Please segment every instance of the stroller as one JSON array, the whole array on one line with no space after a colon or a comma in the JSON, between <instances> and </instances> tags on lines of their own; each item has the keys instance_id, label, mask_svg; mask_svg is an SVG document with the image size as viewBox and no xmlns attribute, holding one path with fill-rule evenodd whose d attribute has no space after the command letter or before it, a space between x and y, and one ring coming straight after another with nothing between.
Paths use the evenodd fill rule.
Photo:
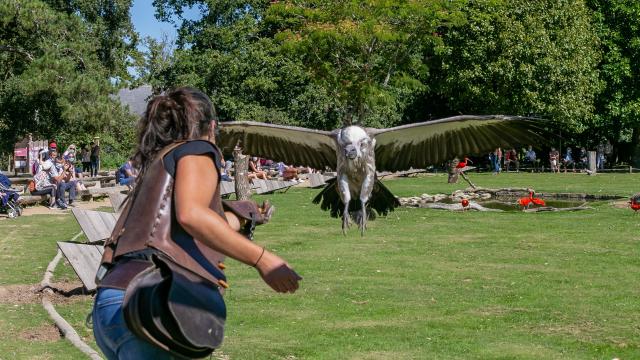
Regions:
<instances>
[{"instance_id":1,"label":"stroller","mask_svg":"<svg viewBox=\"0 0 640 360\"><path fill-rule=\"evenodd\" d=\"M0 212L3 212L7 214L9 218L16 218L22 214L22 209L19 203L19 195L17 191L10 188L10 182L6 176L0 174Z\"/></svg>"}]
</instances>

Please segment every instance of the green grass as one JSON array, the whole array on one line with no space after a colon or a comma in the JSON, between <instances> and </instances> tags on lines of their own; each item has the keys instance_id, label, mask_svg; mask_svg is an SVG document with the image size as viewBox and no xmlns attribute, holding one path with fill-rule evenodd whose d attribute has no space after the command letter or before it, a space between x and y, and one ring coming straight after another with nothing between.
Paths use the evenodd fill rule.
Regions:
<instances>
[{"instance_id":1,"label":"green grass","mask_svg":"<svg viewBox=\"0 0 640 360\"><path fill-rule=\"evenodd\" d=\"M576 359L640 358L640 307L637 280L640 273L640 219L627 208L616 208L608 202L597 203L592 211L565 213L461 213L402 207L387 217L371 221L365 238L354 227L346 237L342 235L339 220L330 218L310 201L317 190L291 189L287 193L268 196L278 209L272 223L259 229L255 240L284 257L304 278L301 289L294 295L277 295L262 283L254 269L229 260L227 273L231 286L225 295L229 314L226 339L221 351L235 359ZM55 240L69 239L79 230L74 220L69 216L28 216L14 221L0 221L0 284L36 283L55 252ZM626 174L589 176L577 174L507 174L471 174L471 179L481 187L532 187L541 192L574 192L629 195L639 190L640 176ZM38 303L18 306L0 304L0 358L75 358L79 354L63 341L34 345L14 335L49 321ZM386 181L387 186L399 196L453 192L465 184L448 185L444 174ZM89 300L56 307L88 340L91 334L81 326L91 305ZM73 277L67 267L62 267L58 277Z\"/></svg>"}]
</instances>

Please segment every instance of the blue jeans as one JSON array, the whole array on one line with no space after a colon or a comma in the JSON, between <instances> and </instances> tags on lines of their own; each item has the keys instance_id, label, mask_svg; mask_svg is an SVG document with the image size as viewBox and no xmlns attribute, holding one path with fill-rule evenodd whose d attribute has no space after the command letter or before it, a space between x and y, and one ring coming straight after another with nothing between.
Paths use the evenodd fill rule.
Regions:
<instances>
[{"instance_id":1,"label":"blue jeans","mask_svg":"<svg viewBox=\"0 0 640 360\"><path fill-rule=\"evenodd\" d=\"M98 171L100 162L99 158L97 159L92 159L91 162L91 176L94 177L98 175Z\"/></svg>"},{"instance_id":2,"label":"blue jeans","mask_svg":"<svg viewBox=\"0 0 640 360\"><path fill-rule=\"evenodd\" d=\"M66 182L62 182L58 183L57 191L56 195L58 201L58 199L66 203L65 200L65 191L69 191L69 204L73 203L76 197L76 187L77 181L73 180L75 181Z\"/></svg>"},{"instance_id":3,"label":"blue jeans","mask_svg":"<svg viewBox=\"0 0 640 360\"><path fill-rule=\"evenodd\" d=\"M125 185L132 185L134 182L136 178L134 177L130 177L128 178L121 178L119 184L124 186Z\"/></svg>"},{"instance_id":4,"label":"blue jeans","mask_svg":"<svg viewBox=\"0 0 640 360\"><path fill-rule=\"evenodd\" d=\"M124 296L124 290L105 288L100 288L97 293L92 314L94 335L97 344L104 354L106 358L110 360L119 359L151 359L155 360L172 359L176 359L171 354L137 337L127 327L122 310L122 304Z\"/></svg>"}]
</instances>

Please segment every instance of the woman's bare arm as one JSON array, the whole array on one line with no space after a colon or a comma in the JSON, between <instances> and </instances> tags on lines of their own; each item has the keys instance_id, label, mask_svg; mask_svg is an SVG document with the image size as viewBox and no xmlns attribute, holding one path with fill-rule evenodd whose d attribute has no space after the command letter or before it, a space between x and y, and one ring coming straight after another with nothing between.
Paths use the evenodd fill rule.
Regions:
<instances>
[{"instance_id":1,"label":"woman's bare arm","mask_svg":"<svg viewBox=\"0 0 640 360\"><path fill-rule=\"evenodd\" d=\"M298 282L301 278L294 272L284 260L260 247L233 230L222 217L208 207L218 184L213 180L218 178L217 170L211 158L203 155L189 155L180 159L177 165L175 183L175 203L177 220L189 234L211 248L248 265L256 267L266 283L278 292L294 292L298 287Z\"/></svg>"}]
</instances>

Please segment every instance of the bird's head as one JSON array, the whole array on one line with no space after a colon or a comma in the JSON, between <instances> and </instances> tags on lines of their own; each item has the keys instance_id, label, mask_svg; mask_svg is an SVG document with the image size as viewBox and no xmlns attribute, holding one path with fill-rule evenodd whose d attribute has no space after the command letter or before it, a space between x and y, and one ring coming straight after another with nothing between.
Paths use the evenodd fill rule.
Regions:
<instances>
[{"instance_id":1,"label":"bird's head","mask_svg":"<svg viewBox=\"0 0 640 360\"><path fill-rule=\"evenodd\" d=\"M370 137L364 129L358 126L349 126L342 129L338 134L337 139L345 157L350 160L355 160L369 156L372 152L376 141Z\"/></svg>"}]
</instances>

